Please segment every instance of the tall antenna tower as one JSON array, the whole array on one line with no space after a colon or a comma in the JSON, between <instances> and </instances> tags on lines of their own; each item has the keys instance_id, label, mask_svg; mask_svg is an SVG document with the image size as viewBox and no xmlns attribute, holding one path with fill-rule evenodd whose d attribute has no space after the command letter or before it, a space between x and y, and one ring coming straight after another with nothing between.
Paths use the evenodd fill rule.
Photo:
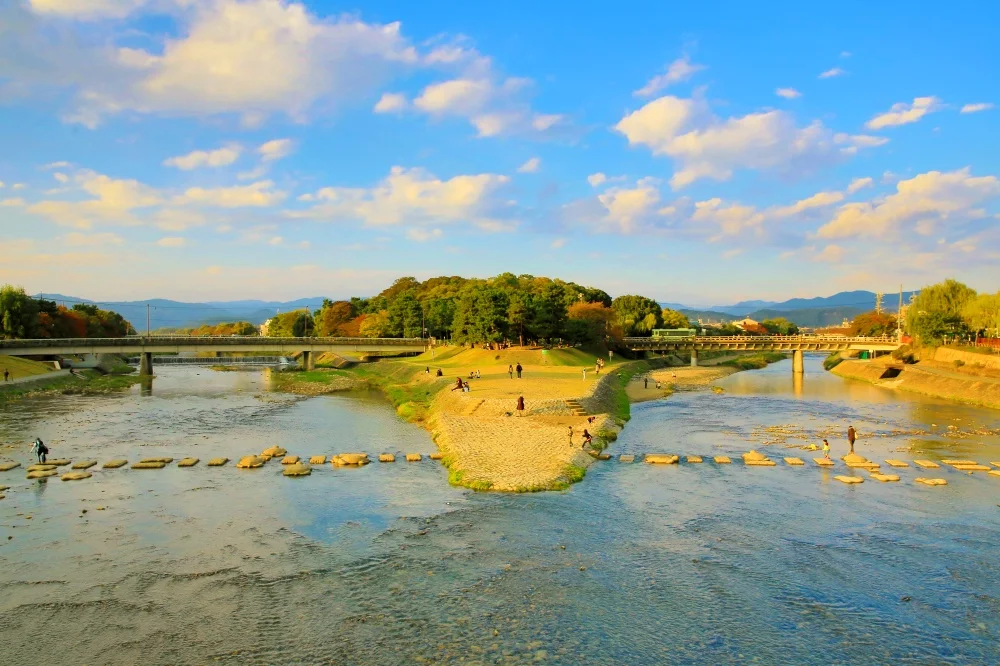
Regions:
<instances>
[{"instance_id":1,"label":"tall antenna tower","mask_svg":"<svg viewBox=\"0 0 1000 666\"><path fill-rule=\"evenodd\" d=\"M882 304L884 293L882 292L877 292L875 296L875 309L877 314L882 315Z\"/></svg>"}]
</instances>

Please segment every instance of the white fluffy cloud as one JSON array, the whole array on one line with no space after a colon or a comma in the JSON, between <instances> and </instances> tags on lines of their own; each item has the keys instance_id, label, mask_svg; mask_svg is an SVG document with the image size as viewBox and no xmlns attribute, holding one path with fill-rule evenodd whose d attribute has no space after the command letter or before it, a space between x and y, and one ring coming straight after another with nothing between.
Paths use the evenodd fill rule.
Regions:
<instances>
[{"instance_id":1,"label":"white fluffy cloud","mask_svg":"<svg viewBox=\"0 0 1000 666\"><path fill-rule=\"evenodd\" d=\"M181 195L174 198L174 203L178 205L197 205L222 208L267 207L273 206L283 201L287 195L284 191L275 190L273 181L266 180L253 183L248 185L210 188L194 187L188 189Z\"/></svg>"},{"instance_id":2,"label":"white fluffy cloud","mask_svg":"<svg viewBox=\"0 0 1000 666\"><path fill-rule=\"evenodd\" d=\"M164 237L156 241L156 245L165 248L180 248L187 245L187 240L182 237Z\"/></svg>"},{"instance_id":3,"label":"white fluffy cloud","mask_svg":"<svg viewBox=\"0 0 1000 666\"><path fill-rule=\"evenodd\" d=\"M246 125L256 126L273 114L284 114L295 120L306 120L318 106L325 111L367 97L388 77L420 62L418 54L401 32L398 22L384 25L366 23L354 17L322 18L313 15L303 4L281 0L221 0L191 4L189 11L178 13L179 29L176 36L165 38L159 47L148 50L130 47L70 50L63 42L42 60L52 69L46 76L58 84L74 87L78 92L75 107L65 118L93 128L108 116L125 112L179 116L238 115ZM10 48L21 53L28 47L43 53L47 44L25 37L23 42ZM34 85L40 82L37 71L25 66L22 84ZM112 0L103 0L106 4L124 5ZM85 4L99 5L95 0L85 0Z\"/></svg>"},{"instance_id":4,"label":"white fluffy cloud","mask_svg":"<svg viewBox=\"0 0 1000 666\"><path fill-rule=\"evenodd\" d=\"M779 88L775 90L775 94L786 99L793 99L801 97L801 93L795 89L791 88Z\"/></svg>"},{"instance_id":5,"label":"white fluffy cloud","mask_svg":"<svg viewBox=\"0 0 1000 666\"><path fill-rule=\"evenodd\" d=\"M28 5L32 11L42 15L48 15L77 20L92 20L108 18L123 18L147 3L147 0L29 0Z\"/></svg>"},{"instance_id":6,"label":"white fluffy cloud","mask_svg":"<svg viewBox=\"0 0 1000 666\"><path fill-rule=\"evenodd\" d=\"M74 176L73 183L84 194L92 198L77 201L45 200L27 206L27 212L48 218L61 225L87 229L100 223L132 225L141 223L133 216L136 210L153 207L163 203L159 193L153 188L131 179L116 179L84 169Z\"/></svg>"},{"instance_id":7,"label":"white fluffy cloud","mask_svg":"<svg viewBox=\"0 0 1000 666\"><path fill-rule=\"evenodd\" d=\"M866 127L875 130L917 122L927 114L939 110L942 102L934 96L914 98L911 104L902 102L893 104L889 111L875 116L866 123Z\"/></svg>"},{"instance_id":8,"label":"white fluffy cloud","mask_svg":"<svg viewBox=\"0 0 1000 666\"><path fill-rule=\"evenodd\" d=\"M862 178L856 178L852 180L846 189L847 194L853 194L861 189L873 186L873 179L869 177Z\"/></svg>"},{"instance_id":9,"label":"white fluffy cloud","mask_svg":"<svg viewBox=\"0 0 1000 666\"><path fill-rule=\"evenodd\" d=\"M698 226L707 227L704 231L711 234L709 241L716 242L728 236L737 236L749 230L756 234L762 233L762 226L765 221L766 217L753 206L724 202L719 198L712 199L695 203L695 210L690 219Z\"/></svg>"},{"instance_id":10,"label":"white fluffy cloud","mask_svg":"<svg viewBox=\"0 0 1000 666\"><path fill-rule=\"evenodd\" d=\"M258 152L263 162L269 162L276 161L288 156L292 151L294 147L294 142L289 139L277 139L266 142L258 148Z\"/></svg>"},{"instance_id":11,"label":"white fluffy cloud","mask_svg":"<svg viewBox=\"0 0 1000 666\"><path fill-rule=\"evenodd\" d=\"M804 212L813 209L826 207L838 203L844 199L844 193L833 191L823 191L798 201L788 206L779 207L773 210L772 214L777 217L790 217Z\"/></svg>"},{"instance_id":12,"label":"white fluffy cloud","mask_svg":"<svg viewBox=\"0 0 1000 666\"><path fill-rule=\"evenodd\" d=\"M688 55L684 55L671 63L663 74L656 75L652 78L640 89L634 92L635 97L650 97L670 86L687 80L699 71L706 69L703 65L691 63Z\"/></svg>"},{"instance_id":13,"label":"white fluffy cloud","mask_svg":"<svg viewBox=\"0 0 1000 666\"><path fill-rule=\"evenodd\" d=\"M818 236L829 239L859 237L886 237L897 233L903 225L910 224L916 228L923 223L923 230L932 229L936 223L953 222L957 224L980 217L984 214L979 207L985 202L1000 196L1000 180L994 176L975 177L966 169L949 172L930 171L897 183L896 193L876 201L865 203L849 203L840 207L832 220L819 229Z\"/></svg>"},{"instance_id":14,"label":"white fluffy cloud","mask_svg":"<svg viewBox=\"0 0 1000 666\"><path fill-rule=\"evenodd\" d=\"M164 160L163 165L187 171L203 167L218 167L230 165L238 159L242 152L242 147L237 144L231 144L214 150L204 151L194 151L185 155L173 157Z\"/></svg>"},{"instance_id":15,"label":"white fluffy cloud","mask_svg":"<svg viewBox=\"0 0 1000 666\"><path fill-rule=\"evenodd\" d=\"M728 180L735 170L744 168L773 170L791 175L810 171L823 164L835 161L866 145L865 137L853 137L843 134L836 135L818 121L804 127L797 127L791 115L778 110L755 113L723 120L713 115L706 102L698 98L684 99L665 95L621 119L615 129L626 137L631 145L645 145L656 155L666 155L675 161L675 171L670 183L676 190L700 179Z\"/></svg>"},{"instance_id":16,"label":"white fluffy cloud","mask_svg":"<svg viewBox=\"0 0 1000 666\"><path fill-rule=\"evenodd\" d=\"M407 169L398 166L392 168L388 176L373 188L328 187L301 197L300 201L319 202L308 210L290 212L289 216L330 220L358 220L369 226L387 226L405 224L416 226L466 222L488 231L505 229L511 223L507 219L507 203L496 196L499 189L510 181L507 176L491 174L460 175L444 181L420 168Z\"/></svg>"},{"instance_id":17,"label":"white fluffy cloud","mask_svg":"<svg viewBox=\"0 0 1000 666\"><path fill-rule=\"evenodd\" d=\"M518 167L517 171L520 173L534 173L539 170L541 163L541 159L537 157L532 157Z\"/></svg>"},{"instance_id":18,"label":"white fluffy cloud","mask_svg":"<svg viewBox=\"0 0 1000 666\"><path fill-rule=\"evenodd\" d=\"M606 174L601 172L597 172L588 176L587 179L588 183L593 187L597 187L599 186L608 180Z\"/></svg>"},{"instance_id":19,"label":"white fluffy cloud","mask_svg":"<svg viewBox=\"0 0 1000 666\"><path fill-rule=\"evenodd\" d=\"M374 113L387 113L403 111L407 108L408 102L405 95L400 93L384 93L374 107Z\"/></svg>"},{"instance_id":20,"label":"white fluffy cloud","mask_svg":"<svg viewBox=\"0 0 1000 666\"><path fill-rule=\"evenodd\" d=\"M823 250L816 254L814 258L817 261L829 263L840 263L844 258L846 254L845 250L842 247L832 244L826 246Z\"/></svg>"},{"instance_id":21,"label":"white fluffy cloud","mask_svg":"<svg viewBox=\"0 0 1000 666\"><path fill-rule=\"evenodd\" d=\"M960 112L964 114L982 112L994 108L994 104L990 103L970 103L962 106Z\"/></svg>"},{"instance_id":22,"label":"white fluffy cloud","mask_svg":"<svg viewBox=\"0 0 1000 666\"><path fill-rule=\"evenodd\" d=\"M632 233L638 230L645 219L659 207L660 195L656 179L646 178L638 181L634 187L613 187L598 195L597 199L606 212L604 221L621 233Z\"/></svg>"},{"instance_id":23,"label":"white fluffy cloud","mask_svg":"<svg viewBox=\"0 0 1000 666\"><path fill-rule=\"evenodd\" d=\"M845 70L838 67L834 67L823 72L817 77L821 79L832 78L837 77L846 74Z\"/></svg>"}]
</instances>

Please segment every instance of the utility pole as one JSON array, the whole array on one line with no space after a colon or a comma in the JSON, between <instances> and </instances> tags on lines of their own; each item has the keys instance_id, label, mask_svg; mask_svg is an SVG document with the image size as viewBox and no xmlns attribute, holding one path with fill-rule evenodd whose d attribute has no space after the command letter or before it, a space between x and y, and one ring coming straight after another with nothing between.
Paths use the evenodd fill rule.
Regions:
<instances>
[{"instance_id":1,"label":"utility pole","mask_svg":"<svg viewBox=\"0 0 1000 666\"><path fill-rule=\"evenodd\" d=\"M902 284L900 284L899 297L899 305L897 317L897 332L899 337L901 337L903 333L902 334L904 320L903 307L903 293Z\"/></svg>"},{"instance_id":2,"label":"utility pole","mask_svg":"<svg viewBox=\"0 0 1000 666\"><path fill-rule=\"evenodd\" d=\"M145 337L149 338L150 336L150 306L147 302L146 306L147 310L147 336Z\"/></svg>"}]
</instances>

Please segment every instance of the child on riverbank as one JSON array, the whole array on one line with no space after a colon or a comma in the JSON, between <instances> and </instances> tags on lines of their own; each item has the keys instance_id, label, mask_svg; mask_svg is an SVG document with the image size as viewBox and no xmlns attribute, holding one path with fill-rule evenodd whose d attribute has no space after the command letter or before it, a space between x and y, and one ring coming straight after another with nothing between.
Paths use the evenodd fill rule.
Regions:
<instances>
[{"instance_id":1,"label":"child on riverbank","mask_svg":"<svg viewBox=\"0 0 1000 666\"><path fill-rule=\"evenodd\" d=\"M829 459L830 457L830 446L826 438L825 440L824 438L823 443L822 451L823 449L824 458Z\"/></svg>"}]
</instances>

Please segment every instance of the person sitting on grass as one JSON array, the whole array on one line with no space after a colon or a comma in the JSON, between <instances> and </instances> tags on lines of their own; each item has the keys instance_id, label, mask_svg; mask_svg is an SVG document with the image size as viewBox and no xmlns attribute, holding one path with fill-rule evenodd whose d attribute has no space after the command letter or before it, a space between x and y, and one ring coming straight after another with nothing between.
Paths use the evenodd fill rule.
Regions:
<instances>
[{"instance_id":1,"label":"person sitting on grass","mask_svg":"<svg viewBox=\"0 0 1000 666\"><path fill-rule=\"evenodd\" d=\"M456 385L451 389L452 391L457 390L463 390L463 381L461 377L456 378Z\"/></svg>"}]
</instances>

